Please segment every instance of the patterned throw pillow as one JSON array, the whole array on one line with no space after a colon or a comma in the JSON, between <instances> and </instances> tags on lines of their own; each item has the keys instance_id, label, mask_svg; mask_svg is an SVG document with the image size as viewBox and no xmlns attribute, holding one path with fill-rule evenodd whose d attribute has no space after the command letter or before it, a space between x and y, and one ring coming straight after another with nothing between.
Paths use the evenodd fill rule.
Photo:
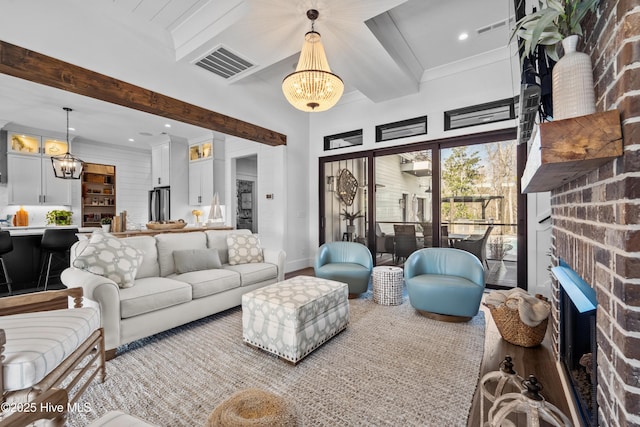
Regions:
<instances>
[{"instance_id":1,"label":"patterned throw pillow","mask_svg":"<svg viewBox=\"0 0 640 427\"><path fill-rule=\"evenodd\" d=\"M249 263L259 263L263 262L263 254L257 236L250 234L231 234L227 236L227 240L229 264L233 265Z\"/></svg>"},{"instance_id":2,"label":"patterned throw pillow","mask_svg":"<svg viewBox=\"0 0 640 427\"><path fill-rule=\"evenodd\" d=\"M73 266L110 279L117 283L120 288L125 288L132 287L138 268L141 264L143 259L143 252L127 244L119 238L115 238L111 234L99 232L94 232L91 237L89 242L85 249L74 259Z\"/></svg>"}]
</instances>

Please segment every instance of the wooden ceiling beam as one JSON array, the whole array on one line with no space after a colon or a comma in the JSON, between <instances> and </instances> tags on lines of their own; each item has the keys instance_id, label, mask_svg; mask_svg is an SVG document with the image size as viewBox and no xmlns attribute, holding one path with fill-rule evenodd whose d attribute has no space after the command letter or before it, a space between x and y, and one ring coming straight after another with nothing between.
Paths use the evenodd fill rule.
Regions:
<instances>
[{"instance_id":1,"label":"wooden ceiling beam","mask_svg":"<svg viewBox=\"0 0 640 427\"><path fill-rule=\"evenodd\" d=\"M273 146L286 145L286 135L188 103L161 94L66 62L0 40L0 72L12 76L115 104L223 133Z\"/></svg>"}]
</instances>

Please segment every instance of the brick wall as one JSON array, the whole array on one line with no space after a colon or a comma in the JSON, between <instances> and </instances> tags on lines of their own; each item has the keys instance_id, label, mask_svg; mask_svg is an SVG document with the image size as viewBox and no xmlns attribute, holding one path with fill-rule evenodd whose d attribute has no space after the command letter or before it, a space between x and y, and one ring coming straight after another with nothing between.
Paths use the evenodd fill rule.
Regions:
<instances>
[{"instance_id":1,"label":"brick wall","mask_svg":"<svg viewBox=\"0 0 640 427\"><path fill-rule=\"evenodd\" d=\"M640 426L640 0L601 0L597 13L584 26L585 37L581 49L592 57L598 111L619 109L623 128L624 155L616 160L551 192L553 230L552 240L554 259L562 258L596 290L599 305L597 315L599 424L603 426ZM554 341L557 347L557 286L553 315Z\"/></svg>"}]
</instances>

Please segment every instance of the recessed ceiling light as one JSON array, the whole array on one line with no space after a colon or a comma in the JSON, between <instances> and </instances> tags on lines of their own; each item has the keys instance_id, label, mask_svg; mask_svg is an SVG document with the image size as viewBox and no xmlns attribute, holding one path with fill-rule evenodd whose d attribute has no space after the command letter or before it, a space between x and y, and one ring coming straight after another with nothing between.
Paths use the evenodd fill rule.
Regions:
<instances>
[{"instance_id":1,"label":"recessed ceiling light","mask_svg":"<svg viewBox=\"0 0 640 427\"><path fill-rule=\"evenodd\" d=\"M464 32L462 33L458 36L458 40L461 41L465 40L469 37L468 33Z\"/></svg>"},{"instance_id":2,"label":"recessed ceiling light","mask_svg":"<svg viewBox=\"0 0 640 427\"><path fill-rule=\"evenodd\" d=\"M168 124L168 123L163 126L166 128L171 128L171 124Z\"/></svg>"},{"instance_id":3,"label":"recessed ceiling light","mask_svg":"<svg viewBox=\"0 0 640 427\"><path fill-rule=\"evenodd\" d=\"M132 138L129 138L128 140L129 142L133 142L136 141Z\"/></svg>"}]
</instances>

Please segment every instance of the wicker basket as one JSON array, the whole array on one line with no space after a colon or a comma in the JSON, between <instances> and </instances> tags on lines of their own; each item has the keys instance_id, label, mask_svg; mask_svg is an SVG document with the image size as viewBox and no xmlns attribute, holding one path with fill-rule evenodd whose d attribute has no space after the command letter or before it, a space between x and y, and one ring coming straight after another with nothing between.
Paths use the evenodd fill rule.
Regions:
<instances>
[{"instance_id":1,"label":"wicker basket","mask_svg":"<svg viewBox=\"0 0 640 427\"><path fill-rule=\"evenodd\" d=\"M485 304L489 309L496 325L500 333L504 340L515 345L526 347L533 347L541 344L545 336L548 323L548 317L535 327L529 326L522 322L517 308L513 309L508 307L506 304L502 304L497 307L487 304ZM548 299L543 296L538 294L536 297L548 303Z\"/></svg>"}]
</instances>

